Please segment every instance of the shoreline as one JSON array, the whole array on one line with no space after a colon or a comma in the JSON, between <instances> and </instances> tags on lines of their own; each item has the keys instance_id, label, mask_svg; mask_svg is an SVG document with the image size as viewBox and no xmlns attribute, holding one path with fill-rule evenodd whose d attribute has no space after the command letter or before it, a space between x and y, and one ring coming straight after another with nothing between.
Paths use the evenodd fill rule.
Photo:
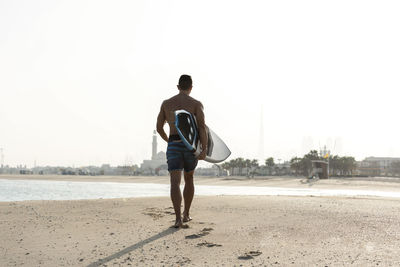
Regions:
<instances>
[{"instance_id":1,"label":"shoreline","mask_svg":"<svg viewBox=\"0 0 400 267\"><path fill-rule=\"evenodd\" d=\"M249 178L243 177L212 177L194 176L195 185L226 186L254 186L292 188L307 188L330 189L335 189L339 190L343 189L354 190L374 190L390 192L391 191L400 192L400 178L377 177L361 178L336 178L313 180L310 181L305 178L293 177L276 177L278 176ZM164 184L169 184L169 176L75 176L53 175L7 175L1 174L0 179L13 180L33 180L56 181L85 182L104 182L127 183L141 183ZM183 178L181 184L184 184Z\"/></svg>"},{"instance_id":2,"label":"shoreline","mask_svg":"<svg viewBox=\"0 0 400 267\"><path fill-rule=\"evenodd\" d=\"M27 176L1 176L0 181L1 188L0 202L39 200L78 200L101 199L113 199L147 197L164 197L169 196L169 177L114 177L105 177L100 181L94 178L84 179L75 176L69 177L46 176L43 180L41 176L28 176L30 179L20 179ZM343 179L315 180L309 181L305 179L276 177L265 179L246 179L234 177L202 177L195 180L196 195L201 196L297 196L324 197L375 198L400 199L400 183L395 183L376 181L358 181ZM181 182L181 191L185 183ZM121 182L114 181L118 178Z\"/></svg>"},{"instance_id":3,"label":"shoreline","mask_svg":"<svg viewBox=\"0 0 400 267\"><path fill-rule=\"evenodd\" d=\"M136 182L146 182L149 180L161 183L169 183L169 176L122 176L103 175L99 176L77 175L40 175L32 174L34 175L18 174L0 174L0 179L21 180L45 180L68 181L77 181L100 182L119 182L123 183ZM307 178L302 176L256 176L252 177L240 176L197 176L195 173L194 178L200 182L219 181L242 182L248 181L249 183L279 181L298 181L307 180ZM340 182L372 182L387 183L400 184L400 177L331 177L328 179L317 179L318 181L323 182L333 181Z\"/></svg>"},{"instance_id":4,"label":"shoreline","mask_svg":"<svg viewBox=\"0 0 400 267\"><path fill-rule=\"evenodd\" d=\"M5 185L8 191L3 191L0 197L0 202L5 202L41 200L45 201L82 200L111 199L120 199L150 197L165 197L169 196L169 185L165 184L143 183L125 183L102 182L98 183L84 182L48 181L36 180L38 182L44 182L48 184L38 184L31 180L16 180L24 183L14 184L5 184L0 179L0 185ZM331 189L274 187L256 186L195 185L196 196L234 196L238 197L245 196L287 196L310 197L331 197L354 198L377 198L400 199L400 191L388 191L349 189ZM181 185L182 193L185 185ZM14 192L8 196L7 192ZM84 189L90 187L89 191Z\"/></svg>"}]
</instances>

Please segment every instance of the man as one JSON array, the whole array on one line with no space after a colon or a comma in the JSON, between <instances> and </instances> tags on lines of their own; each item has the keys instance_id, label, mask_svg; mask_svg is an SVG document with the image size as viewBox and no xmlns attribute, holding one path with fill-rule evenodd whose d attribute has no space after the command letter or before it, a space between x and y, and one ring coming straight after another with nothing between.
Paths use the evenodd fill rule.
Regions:
<instances>
[{"instance_id":1,"label":"man","mask_svg":"<svg viewBox=\"0 0 400 267\"><path fill-rule=\"evenodd\" d=\"M167 157L168 169L170 173L170 180L171 184L170 193L176 216L174 227L178 228L183 226L183 222L187 222L191 220L189 213L194 194L193 174L199 160L203 160L206 156L207 144L207 138L204 115L202 103L189 96L192 89L192 78L188 75L181 75L178 86L179 93L171 98L163 101L157 120L157 131L164 140L168 142ZM186 148L179 136L175 124L175 118L174 111L183 109L191 113L196 117L202 151L197 159L192 152ZM180 189L180 185L182 170L184 170L185 187L183 192L184 204L183 219L181 216L181 207L182 197ZM169 138L163 128L166 121L168 122L170 130Z\"/></svg>"}]
</instances>

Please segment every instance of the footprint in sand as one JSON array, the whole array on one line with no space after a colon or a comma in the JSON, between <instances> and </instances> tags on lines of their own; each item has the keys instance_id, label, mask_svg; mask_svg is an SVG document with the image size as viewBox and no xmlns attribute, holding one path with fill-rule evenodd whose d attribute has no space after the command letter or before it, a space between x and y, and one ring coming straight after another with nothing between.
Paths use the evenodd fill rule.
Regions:
<instances>
[{"instance_id":1,"label":"footprint in sand","mask_svg":"<svg viewBox=\"0 0 400 267\"><path fill-rule=\"evenodd\" d=\"M220 247L223 245L213 243L205 242L201 242L203 243L198 243L197 246L200 247L204 247L202 246L209 247Z\"/></svg>"},{"instance_id":2,"label":"footprint in sand","mask_svg":"<svg viewBox=\"0 0 400 267\"><path fill-rule=\"evenodd\" d=\"M252 259L257 256L261 255L262 253L262 252L258 250L256 251L251 251L247 252L243 255L238 257L238 259L244 260L248 260Z\"/></svg>"},{"instance_id":3,"label":"footprint in sand","mask_svg":"<svg viewBox=\"0 0 400 267\"><path fill-rule=\"evenodd\" d=\"M160 211L159 209L155 208L146 208L144 212L142 213L145 215L147 215L151 217L155 220L160 218L164 216Z\"/></svg>"},{"instance_id":4,"label":"footprint in sand","mask_svg":"<svg viewBox=\"0 0 400 267\"><path fill-rule=\"evenodd\" d=\"M209 222L194 221L191 221L192 224L198 224L205 225L203 224L211 225L215 225L215 223Z\"/></svg>"},{"instance_id":5,"label":"footprint in sand","mask_svg":"<svg viewBox=\"0 0 400 267\"><path fill-rule=\"evenodd\" d=\"M171 215L175 215L175 213L173 207L167 207L166 209L165 207L163 213L166 214ZM170 211L171 210L173 211Z\"/></svg>"},{"instance_id":6,"label":"footprint in sand","mask_svg":"<svg viewBox=\"0 0 400 267\"><path fill-rule=\"evenodd\" d=\"M204 228L200 231L201 232L197 234L193 234L191 235L185 236L185 239L196 239L207 235L213 230L215 229L212 228Z\"/></svg>"},{"instance_id":7,"label":"footprint in sand","mask_svg":"<svg viewBox=\"0 0 400 267\"><path fill-rule=\"evenodd\" d=\"M165 216L166 215L173 215L176 213L169 211L167 211L171 208L166 208L163 210L158 208L154 208L155 207L151 208L146 208L144 212L142 213L145 215L147 215L151 217L155 220L159 219Z\"/></svg>"},{"instance_id":8,"label":"footprint in sand","mask_svg":"<svg viewBox=\"0 0 400 267\"><path fill-rule=\"evenodd\" d=\"M179 266L187 264L191 262L191 259L186 257L182 257L182 259L181 259L176 262Z\"/></svg>"}]
</instances>

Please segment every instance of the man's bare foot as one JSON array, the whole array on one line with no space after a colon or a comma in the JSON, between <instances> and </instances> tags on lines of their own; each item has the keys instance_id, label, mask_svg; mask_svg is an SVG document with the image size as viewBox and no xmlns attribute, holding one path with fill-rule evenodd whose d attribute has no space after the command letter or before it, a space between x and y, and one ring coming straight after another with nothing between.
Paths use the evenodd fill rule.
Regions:
<instances>
[{"instance_id":1,"label":"man's bare foot","mask_svg":"<svg viewBox=\"0 0 400 267\"><path fill-rule=\"evenodd\" d=\"M183 226L182 220L180 219L176 219L175 224L172 226L175 228L179 228Z\"/></svg>"},{"instance_id":2,"label":"man's bare foot","mask_svg":"<svg viewBox=\"0 0 400 267\"><path fill-rule=\"evenodd\" d=\"M188 222L192 220L192 219L189 215L183 214L183 222Z\"/></svg>"}]
</instances>

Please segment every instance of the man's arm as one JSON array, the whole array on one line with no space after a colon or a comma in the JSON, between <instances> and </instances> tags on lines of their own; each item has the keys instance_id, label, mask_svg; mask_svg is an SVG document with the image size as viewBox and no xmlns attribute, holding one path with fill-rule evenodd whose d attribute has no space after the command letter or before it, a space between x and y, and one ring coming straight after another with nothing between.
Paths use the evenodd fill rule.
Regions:
<instances>
[{"instance_id":1,"label":"man's arm","mask_svg":"<svg viewBox=\"0 0 400 267\"><path fill-rule=\"evenodd\" d=\"M164 109L164 103L162 103L159 114L158 114L156 127L157 131L161 137L161 138L167 142L168 142L168 137L164 130L164 126L166 119Z\"/></svg>"},{"instance_id":2,"label":"man's arm","mask_svg":"<svg viewBox=\"0 0 400 267\"><path fill-rule=\"evenodd\" d=\"M198 158L199 159L201 160L205 158L207 150L208 141L208 137L205 122L205 118L204 113L203 106L200 101L198 105L196 108L196 115L198 130L199 130L200 140L202 150Z\"/></svg>"}]
</instances>

